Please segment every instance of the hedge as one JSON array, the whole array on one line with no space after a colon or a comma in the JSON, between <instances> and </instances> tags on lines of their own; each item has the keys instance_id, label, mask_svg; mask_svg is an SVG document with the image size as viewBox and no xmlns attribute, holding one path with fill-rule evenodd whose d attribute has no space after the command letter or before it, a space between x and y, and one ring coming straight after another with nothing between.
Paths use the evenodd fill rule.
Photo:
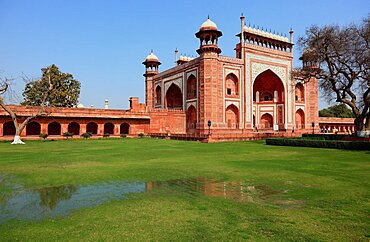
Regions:
<instances>
[{"instance_id":1,"label":"hedge","mask_svg":"<svg viewBox=\"0 0 370 242\"><path fill-rule=\"evenodd\" d=\"M362 141L348 141L320 140L315 140L295 139L273 138L269 138L271 139L266 139L266 145L291 146L309 147L324 148L345 149L352 150L370 150L370 142Z\"/></svg>"},{"instance_id":2,"label":"hedge","mask_svg":"<svg viewBox=\"0 0 370 242\"><path fill-rule=\"evenodd\" d=\"M341 140L345 137L350 137L350 135L340 134L302 134L302 138L305 139L309 139L326 140Z\"/></svg>"}]
</instances>

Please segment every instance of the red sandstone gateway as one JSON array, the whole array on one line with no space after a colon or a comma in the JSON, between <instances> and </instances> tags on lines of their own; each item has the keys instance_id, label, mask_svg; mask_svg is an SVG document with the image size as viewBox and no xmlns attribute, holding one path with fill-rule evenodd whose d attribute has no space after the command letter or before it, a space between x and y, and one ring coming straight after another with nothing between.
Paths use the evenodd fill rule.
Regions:
<instances>
[{"instance_id":1,"label":"red sandstone gateway","mask_svg":"<svg viewBox=\"0 0 370 242\"><path fill-rule=\"evenodd\" d=\"M237 35L240 41L236 46L236 57L220 56L221 50L217 45L222 33L215 23L208 18L201 26L196 35L200 42L197 59L184 56L178 57L176 49L176 58L177 66L162 72L158 71L160 63L158 57L151 52L143 63L145 67L146 99L144 104L140 104L138 98L130 97L130 110L79 108L49 108L47 116L38 118L28 124L22 134L23 137L37 137L41 132L57 137L68 131L77 135L88 132L101 137L105 132L117 137L121 134L134 135L141 133L163 136L175 136L187 138L208 138L208 121L212 122L210 140L237 140L263 138L270 135L279 136L298 135L303 132L319 132L319 128L329 127L344 132L353 132L353 120L318 119L318 87L317 80L312 80L308 83L301 83L291 79L290 75L293 58L293 31L289 32L289 38L245 25L243 15L241 21L241 32ZM14 126L8 114L1 109L0 114L0 136L10 139L15 133ZM22 120L34 111L34 107L11 106Z\"/></svg>"}]
</instances>

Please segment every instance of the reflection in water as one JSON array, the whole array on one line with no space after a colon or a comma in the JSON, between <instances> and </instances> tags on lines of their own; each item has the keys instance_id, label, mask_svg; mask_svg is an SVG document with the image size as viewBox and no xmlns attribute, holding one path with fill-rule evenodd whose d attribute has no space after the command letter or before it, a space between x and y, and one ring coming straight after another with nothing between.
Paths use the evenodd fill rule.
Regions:
<instances>
[{"instance_id":1,"label":"reflection in water","mask_svg":"<svg viewBox=\"0 0 370 242\"><path fill-rule=\"evenodd\" d=\"M246 186L243 182L237 181L219 182L215 179L199 178L194 178L190 179L182 180L181 179L165 181L151 182L146 183L146 189L149 191L156 191L161 194L178 194L180 193L184 195L203 195L211 197L222 197L226 199L241 201L252 202L254 198L249 194L257 189L253 186Z\"/></svg>"},{"instance_id":2,"label":"reflection in water","mask_svg":"<svg viewBox=\"0 0 370 242\"><path fill-rule=\"evenodd\" d=\"M157 194L161 196L173 195L188 196L197 196L220 197L231 200L245 202L258 202L262 199L275 194L281 193L281 191L275 190L263 185L253 186L249 186L240 181L219 182L215 179L199 178L193 178L189 179L181 179L164 181L148 182L121 182L100 183L84 186L69 185L54 187L47 187L39 189L27 190L16 187L9 193L2 193L0 197L0 224L10 219L33 220L67 215L74 210L100 205L114 200L129 199L132 195L147 192L151 194ZM2 187L0 182L0 191L3 191Z\"/></svg>"},{"instance_id":3,"label":"reflection in water","mask_svg":"<svg viewBox=\"0 0 370 242\"><path fill-rule=\"evenodd\" d=\"M59 201L65 200L69 200L71 197L73 193L77 191L78 187L74 185L67 185L65 186L52 187L37 189L38 190L34 190L39 193L40 198L40 202L43 207L46 207L50 209L54 209L55 208Z\"/></svg>"},{"instance_id":4,"label":"reflection in water","mask_svg":"<svg viewBox=\"0 0 370 242\"><path fill-rule=\"evenodd\" d=\"M92 184L93 185L81 186L70 185L55 187L48 187L40 189L30 190L18 189L13 191L11 197L8 197L0 207L0 224L10 219L34 220L59 216L66 216L71 212L78 209L96 206L115 200L128 198L130 194L145 192L145 183L141 182L116 182L114 183Z\"/></svg>"}]
</instances>

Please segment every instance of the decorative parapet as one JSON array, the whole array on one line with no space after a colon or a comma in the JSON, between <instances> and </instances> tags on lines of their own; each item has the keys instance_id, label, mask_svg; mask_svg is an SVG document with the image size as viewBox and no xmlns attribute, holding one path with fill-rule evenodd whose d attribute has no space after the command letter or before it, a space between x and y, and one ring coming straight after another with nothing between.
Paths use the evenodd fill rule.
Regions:
<instances>
[{"instance_id":1,"label":"decorative parapet","mask_svg":"<svg viewBox=\"0 0 370 242\"><path fill-rule=\"evenodd\" d=\"M219 55L219 60L236 64L243 64L243 60L238 58L223 56Z\"/></svg>"}]
</instances>

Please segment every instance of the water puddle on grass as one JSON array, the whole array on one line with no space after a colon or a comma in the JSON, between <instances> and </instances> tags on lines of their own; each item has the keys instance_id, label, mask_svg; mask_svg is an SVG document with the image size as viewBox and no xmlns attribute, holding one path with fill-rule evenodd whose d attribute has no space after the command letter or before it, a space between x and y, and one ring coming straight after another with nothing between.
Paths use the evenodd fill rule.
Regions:
<instances>
[{"instance_id":1,"label":"water puddle on grass","mask_svg":"<svg viewBox=\"0 0 370 242\"><path fill-rule=\"evenodd\" d=\"M7 189L4 183L0 181L0 223L4 223L10 219L29 220L36 220L61 216L66 216L72 212L79 209L101 205L110 201L135 198L139 194L149 193L161 196L173 195L188 196L198 196L219 197L231 200L245 202L253 202L258 203L268 196L278 194L284 191L274 190L264 185L249 186L241 182L230 181L226 182L219 182L215 179L199 178L192 178L190 179L181 179L164 181L146 182L126 182L118 181L103 183L99 183L88 185L69 185L28 190L18 186L14 186L10 189Z\"/></svg>"}]
</instances>

